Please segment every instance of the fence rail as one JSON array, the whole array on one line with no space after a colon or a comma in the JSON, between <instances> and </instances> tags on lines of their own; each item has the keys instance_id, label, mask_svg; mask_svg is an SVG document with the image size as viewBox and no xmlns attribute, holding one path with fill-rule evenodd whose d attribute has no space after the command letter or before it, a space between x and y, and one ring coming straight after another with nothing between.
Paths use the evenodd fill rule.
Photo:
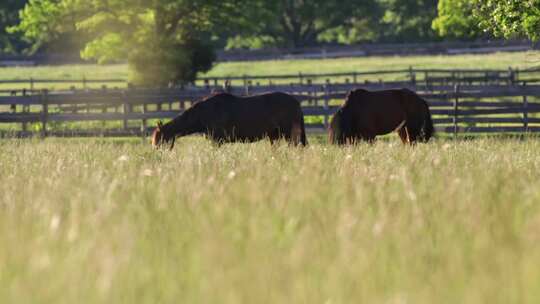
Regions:
<instances>
[{"instance_id":1,"label":"fence rail","mask_svg":"<svg viewBox=\"0 0 540 304\"><path fill-rule=\"evenodd\" d=\"M5 136L146 136L152 129L149 125L151 120L170 119L181 113L193 103L211 94L216 89L208 85L186 89L117 89L78 91L34 91L12 96L0 96L0 127L5 124L9 125L0 129L7 130L0 133ZM360 84L348 82L342 83L306 84L255 86L230 86L226 88L233 93L240 95L250 95L273 91L283 91L296 96L301 102L306 119L308 132L323 132L328 124L329 118L343 101L348 91L357 88L372 90L395 88L408 88L417 92L428 101L437 131L456 135L460 133L505 133L540 132L540 85L524 83L520 84L466 85L444 85L428 86L408 81L396 82L367 83ZM88 122L102 122L99 128L93 125L74 128L68 124L74 122L81 124Z\"/></svg>"},{"instance_id":2,"label":"fence rail","mask_svg":"<svg viewBox=\"0 0 540 304\"><path fill-rule=\"evenodd\" d=\"M406 69L371 71L356 71L337 73L313 74L302 73L278 75L251 75L216 77L201 77L195 83L196 87L214 88L228 86L258 87L283 86L298 85L303 87L311 85L315 88L319 88L323 84L331 82L339 82L344 84L367 85L375 83L383 84L393 88L397 83L401 83L431 91L437 91L437 86L460 85L491 85L540 84L540 68L521 70L513 68L501 69L420 69L411 67ZM31 94L57 86L72 90L93 90L97 89L106 90L111 87L120 88L133 88L125 79L92 79L84 77L80 79L37 79L33 78L9 80L0 80L0 95Z\"/></svg>"},{"instance_id":3,"label":"fence rail","mask_svg":"<svg viewBox=\"0 0 540 304\"><path fill-rule=\"evenodd\" d=\"M473 54L481 54L499 52L507 52L526 51L535 49L535 47L531 42L523 41L493 41L489 42L483 41L477 42L444 42L422 43L376 44L364 44L348 46L324 46L293 49L234 50L218 52L218 61L245 61L268 60L293 59L316 59L333 58L356 57L379 56L434 55L439 54L450 55Z\"/></svg>"},{"instance_id":4,"label":"fence rail","mask_svg":"<svg viewBox=\"0 0 540 304\"><path fill-rule=\"evenodd\" d=\"M274 48L257 50L223 50L217 52L217 61L246 61L292 59L314 59L333 58L379 56L433 55L438 54L454 55L463 54L481 54L499 52L513 52L533 50L538 48L531 41L513 41L501 40L499 41L453 42L409 43L397 43L391 44L373 43L353 45L324 45L312 47L289 49ZM9 55L0 53L0 66L23 66L67 64L84 64L89 62L82 59L77 54L39 54L30 56L18 55Z\"/></svg>"}]
</instances>

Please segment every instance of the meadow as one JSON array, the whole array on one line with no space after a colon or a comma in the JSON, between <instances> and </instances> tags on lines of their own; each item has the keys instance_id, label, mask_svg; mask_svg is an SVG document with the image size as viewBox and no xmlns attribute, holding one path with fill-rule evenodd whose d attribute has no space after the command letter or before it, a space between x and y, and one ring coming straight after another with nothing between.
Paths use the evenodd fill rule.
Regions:
<instances>
[{"instance_id":1,"label":"meadow","mask_svg":"<svg viewBox=\"0 0 540 304\"><path fill-rule=\"evenodd\" d=\"M394 136L371 145L365 144L352 147L334 147L315 137L308 148L292 148L285 145L270 146L268 142L216 146L199 137L180 139L173 151L153 151L148 143L134 139L116 140L88 139L0 140L0 289L0 303L419 303L538 303L540 299L540 152L540 140L534 138L516 139L439 140L413 147L404 146Z\"/></svg>"},{"instance_id":2,"label":"meadow","mask_svg":"<svg viewBox=\"0 0 540 304\"><path fill-rule=\"evenodd\" d=\"M510 67L518 69L523 69L538 66L540 59L540 51L527 52L499 53L474 55L438 56L416 56L402 57L396 56L378 57L342 58L336 59L288 60L246 62L229 62L217 63L212 70L199 76L204 77L227 77L247 75L253 76L270 75L280 75L304 73L322 74L327 73L340 73L407 69L411 67L417 68L458 69L506 69ZM69 80L74 80L74 83L62 84L36 84L35 88L64 89L74 85L80 88L82 79L128 79L129 75L127 64L94 65L90 64L87 65L73 65L51 66L22 67L0 68L0 80L56 79ZM0 84L0 89L27 88L28 84L15 85L11 84ZM112 83L108 87L122 86L122 84ZM99 88L102 84L95 84Z\"/></svg>"}]
</instances>

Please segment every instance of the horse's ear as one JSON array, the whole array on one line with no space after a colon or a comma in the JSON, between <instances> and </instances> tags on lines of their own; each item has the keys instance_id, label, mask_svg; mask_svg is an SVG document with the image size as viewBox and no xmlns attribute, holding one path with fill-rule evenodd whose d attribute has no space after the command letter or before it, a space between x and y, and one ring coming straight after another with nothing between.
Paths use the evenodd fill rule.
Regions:
<instances>
[{"instance_id":1,"label":"horse's ear","mask_svg":"<svg viewBox=\"0 0 540 304\"><path fill-rule=\"evenodd\" d=\"M164 126L163 125L162 121L158 121L157 125L157 129L160 130L162 130L160 129Z\"/></svg>"}]
</instances>

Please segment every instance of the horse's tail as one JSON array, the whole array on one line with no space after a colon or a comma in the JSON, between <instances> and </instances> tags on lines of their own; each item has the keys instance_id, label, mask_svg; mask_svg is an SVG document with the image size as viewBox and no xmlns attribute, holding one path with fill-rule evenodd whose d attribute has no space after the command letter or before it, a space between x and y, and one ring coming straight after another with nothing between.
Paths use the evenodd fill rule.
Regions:
<instances>
[{"instance_id":1,"label":"horse's tail","mask_svg":"<svg viewBox=\"0 0 540 304\"><path fill-rule=\"evenodd\" d=\"M295 145L302 144L300 145L305 146L307 145L307 141L305 129L305 125L303 112L300 106L300 104L298 101L298 105L295 117L293 119L292 124L291 135L292 141Z\"/></svg>"},{"instance_id":2,"label":"horse's tail","mask_svg":"<svg viewBox=\"0 0 540 304\"><path fill-rule=\"evenodd\" d=\"M422 126L421 139L423 142L427 142L431 139L430 138L434 136L435 131L428 104L425 100L420 98L425 106L425 108Z\"/></svg>"}]
</instances>

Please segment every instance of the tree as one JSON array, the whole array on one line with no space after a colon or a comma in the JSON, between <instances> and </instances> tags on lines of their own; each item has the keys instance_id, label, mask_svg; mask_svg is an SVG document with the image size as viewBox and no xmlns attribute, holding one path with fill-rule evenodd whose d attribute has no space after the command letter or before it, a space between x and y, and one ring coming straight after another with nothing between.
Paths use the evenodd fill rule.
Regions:
<instances>
[{"instance_id":1,"label":"tree","mask_svg":"<svg viewBox=\"0 0 540 304\"><path fill-rule=\"evenodd\" d=\"M353 0L281 0L277 1L271 0L253 0L248 2L241 16L244 30L232 40L234 46L244 46L243 43L260 45L271 44L294 48L312 45L316 44L320 35L326 31L349 24L355 19L369 19L375 4L374 0L357 1Z\"/></svg>"},{"instance_id":2,"label":"tree","mask_svg":"<svg viewBox=\"0 0 540 304\"><path fill-rule=\"evenodd\" d=\"M382 40L396 42L427 41L432 41L436 36L431 27L432 20L437 16L437 6L438 0L379 0L380 5L383 7L385 13L381 21Z\"/></svg>"},{"instance_id":3,"label":"tree","mask_svg":"<svg viewBox=\"0 0 540 304\"><path fill-rule=\"evenodd\" d=\"M535 41L540 40L540 0L508 0L504 1L488 0L441 0L439 7L439 16L434 20L433 26L441 36L469 37L480 33L482 30L500 37L510 38L515 37L527 37Z\"/></svg>"},{"instance_id":4,"label":"tree","mask_svg":"<svg viewBox=\"0 0 540 304\"><path fill-rule=\"evenodd\" d=\"M473 12L475 4L469 0L440 0L438 6L438 16L433 21L432 26L435 31L437 31L438 35L442 37L460 39L467 39L474 38L480 35L481 31L478 25L478 21L476 16L474 16Z\"/></svg>"},{"instance_id":5,"label":"tree","mask_svg":"<svg viewBox=\"0 0 540 304\"><path fill-rule=\"evenodd\" d=\"M540 0L508 0L504 1L486 0L474 0L475 6L474 15L478 18L480 27L486 30L492 31L496 35L508 38L512 37L521 36L527 37L535 41L540 40Z\"/></svg>"},{"instance_id":6,"label":"tree","mask_svg":"<svg viewBox=\"0 0 540 304\"><path fill-rule=\"evenodd\" d=\"M24 47L24 43L21 39L20 35L13 35L7 32L6 29L11 26L16 25L19 21L19 10L23 8L28 0L2 0L0 3L0 53L17 53Z\"/></svg>"},{"instance_id":7,"label":"tree","mask_svg":"<svg viewBox=\"0 0 540 304\"><path fill-rule=\"evenodd\" d=\"M97 60L102 63L117 60L127 59L130 69L130 80L137 84L154 85L180 84L194 81L198 72L209 70L215 58L211 42L211 32L228 19L238 6L235 0L101 0L83 1L61 0L31 0L21 13L22 21L14 30L20 31L37 46L44 43L48 43L67 33L74 33L85 41L81 54L82 58Z\"/></svg>"}]
</instances>

